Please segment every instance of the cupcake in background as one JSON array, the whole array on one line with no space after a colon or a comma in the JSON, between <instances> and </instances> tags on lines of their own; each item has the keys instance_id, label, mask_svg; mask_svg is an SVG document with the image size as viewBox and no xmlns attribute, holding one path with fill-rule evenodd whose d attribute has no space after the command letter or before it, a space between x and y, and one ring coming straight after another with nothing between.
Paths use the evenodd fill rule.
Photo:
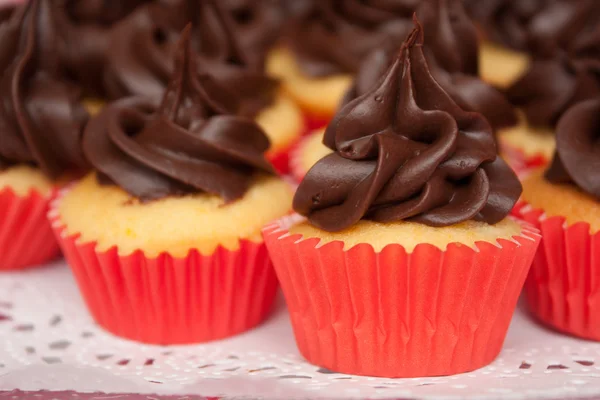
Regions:
<instances>
[{"instance_id":1,"label":"cupcake in background","mask_svg":"<svg viewBox=\"0 0 600 400\"><path fill-rule=\"evenodd\" d=\"M522 191L516 175L497 154L493 131L483 115L462 110L433 78L424 54L422 29L418 24L381 80L371 90L342 107L326 130L324 142L334 151L313 166L299 186L294 199L294 209L305 218L287 217L267 227L263 233L288 304L298 348L308 361L336 372L383 377L409 377L447 375L471 371L490 363L500 352L517 300L540 238L530 227L507 217Z\"/></svg>"},{"instance_id":2,"label":"cupcake in background","mask_svg":"<svg viewBox=\"0 0 600 400\"><path fill-rule=\"evenodd\" d=\"M68 30L68 34L65 39L64 58L69 68L70 77L83 88L87 98L86 105L91 113L96 113L102 105L101 99L106 95L102 77L106 64L106 56L109 44L109 33L112 26L134 11L138 7L156 0L131 0L109 1L83 0L56 0L52 2L61 18L60 24Z\"/></svg>"},{"instance_id":3,"label":"cupcake in background","mask_svg":"<svg viewBox=\"0 0 600 400\"><path fill-rule=\"evenodd\" d=\"M332 152L333 151L323 144L325 128L314 130L301 139L291 152L290 155L290 168L293 178L299 182L303 179L305 175L319 160Z\"/></svg>"},{"instance_id":4,"label":"cupcake in background","mask_svg":"<svg viewBox=\"0 0 600 400\"><path fill-rule=\"evenodd\" d=\"M52 40L62 33L49 0L33 0L16 8L10 18L0 24L0 46L3 50L0 56L0 134L2 138L0 142L0 270L17 269L34 266L50 260L58 255L59 250L46 217L49 204L56 190L73 176L85 170L87 165L80 149L80 138L88 116L82 104L78 89L64 81L62 65L58 56L57 40Z\"/></svg>"},{"instance_id":5,"label":"cupcake in background","mask_svg":"<svg viewBox=\"0 0 600 400\"><path fill-rule=\"evenodd\" d=\"M281 0L224 0L224 9L231 15L240 45L247 53L249 57L253 58L252 63L264 64L268 53L277 43L286 20L285 10Z\"/></svg>"},{"instance_id":6,"label":"cupcake in background","mask_svg":"<svg viewBox=\"0 0 600 400\"><path fill-rule=\"evenodd\" d=\"M521 203L515 210L516 215L538 227L542 234L542 241L525 286L525 292L529 309L539 321L562 332L589 339L600 341L600 286L596 283L600 272L600 262L597 255L600 251L600 156L596 142L600 136L600 94L594 98L580 103L570 108L558 122L556 137L556 151L552 163L546 171L542 169L531 173L523 182L524 189Z\"/></svg>"},{"instance_id":7,"label":"cupcake in background","mask_svg":"<svg viewBox=\"0 0 600 400\"><path fill-rule=\"evenodd\" d=\"M112 32L111 48L108 54L109 65L104 77L110 98L116 99L131 95L141 95L156 98L162 96L173 69L173 54L182 29L187 23L192 22L192 44L198 55L198 72L211 74L220 84L236 94L240 100L239 113L244 116L253 117L266 132L271 142L268 157L282 173L288 170L288 152L304 130L301 112L292 100L280 91L278 82L266 75L262 64L253 58L239 43L233 21L223 8L223 4L215 0L193 2L184 1L171 5L156 3L141 8L119 23Z\"/></svg>"},{"instance_id":8,"label":"cupcake in background","mask_svg":"<svg viewBox=\"0 0 600 400\"><path fill-rule=\"evenodd\" d=\"M307 5L297 17L291 20L281 48L272 51L267 60L267 69L270 74L282 80L283 87L304 111L309 131L322 127L329 121L336 111L345 92L351 84L352 80L365 56L388 40L398 43L402 42L410 30L411 26L410 18L418 0L402 0L393 2L342 0L319 0Z\"/></svg>"},{"instance_id":9,"label":"cupcake in background","mask_svg":"<svg viewBox=\"0 0 600 400\"><path fill-rule=\"evenodd\" d=\"M511 102L523 112L522 122L515 128L505 132L499 137L502 144L513 151L525 166L533 166L547 163L552 157L555 147L555 126L565 111L578 102L600 95L600 29L594 32L582 33L570 43L568 49L550 58L534 60L524 75L507 90L507 95Z\"/></svg>"},{"instance_id":10,"label":"cupcake in background","mask_svg":"<svg viewBox=\"0 0 600 400\"><path fill-rule=\"evenodd\" d=\"M432 74L436 80L453 99L465 110L478 112L488 119L495 132L517 124L517 113L504 94L479 78L478 54L479 50L476 28L466 13L461 0L422 0L416 14L422 22L425 34L424 50ZM385 45L373 51L362 63L352 85L343 98L342 104L346 104L372 90L397 57L401 43L389 41ZM324 155L313 142L320 133L316 132L296 149L293 156L292 169L296 177L302 177L317 160L316 155Z\"/></svg>"},{"instance_id":11,"label":"cupcake in background","mask_svg":"<svg viewBox=\"0 0 600 400\"><path fill-rule=\"evenodd\" d=\"M91 313L99 324L113 334L146 343L167 344L204 342L240 333L253 327L265 319L271 310L278 284L260 232L265 224L288 213L291 207L292 191L289 185L274 174L273 166L263 156L270 142L256 122L237 114L239 96L220 85L213 76L198 72L197 58L191 49L190 26L182 34L175 56L174 71L160 105L150 98L129 97L110 104L88 124L83 137L83 150L95 171L59 195L49 214L56 235Z\"/></svg>"}]
</instances>

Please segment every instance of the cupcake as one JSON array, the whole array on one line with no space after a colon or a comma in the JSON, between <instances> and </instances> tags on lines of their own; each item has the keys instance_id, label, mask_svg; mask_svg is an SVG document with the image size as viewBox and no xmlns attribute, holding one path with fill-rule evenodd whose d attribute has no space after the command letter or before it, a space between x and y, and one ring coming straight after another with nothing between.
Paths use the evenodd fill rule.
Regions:
<instances>
[{"instance_id":1,"label":"cupcake","mask_svg":"<svg viewBox=\"0 0 600 400\"><path fill-rule=\"evenodd\" d=\"M299 186L292 205L300 215L284 218L262 231L288 304L297 344L302 354L310 362L337 372L385 377L408 377L446 375L470 371L490 363L499 353L520 292L539 241L539 235L527 225L507 217L522 189L512 169L498 156L491 127L481 114L463 111L431 76L423 50L423 31L417 26L378 85L342 108L326 130L324 143L334 151L311 168Z\"/></svg>"},{"instance_id":2,"label":"cupcake","mask_svg":"<svg viewBox=\"0 0 600 400\"><path fill-rule=\"evenodd\" d=\"M538 59L533 62L524 75L507 90L508 97L514 105L521 109L523 114L522 123L513 129L505 132L500 138L504 147L512 149L526 165L536 164L535 160L541 160L543 165L552 158L555 146L554 130L557 122L566 110L576 103L600 94L600 77L598 73L600 58L597 50L600 45L600 40L597 34L582 34L571 42L568 51L547 59Z\"/></svg>"},{"instance_id":3,"label":"cupcake","mask_svg":"<svg viewBox=\"0 0 600 400\"><path fill-rule=\"evenodd\" d=\"M234 27L237 33L241 47L247 50L248 55L253 58L252 63L264 64L267 55L271 48L276 45L286 20L284 8L280 1L264 0L224 0L224 9L231 15Z\"/></svg>"},{"instance_id":4,"label":"cupcake","mask_svg":"<svg viewBox=\"0 0 600 400\"><path fill-rule=\"evenodd\" d=\"M539 0L523 1L501 0L470 0L465 3L475 19L479 21L489 41L482 49L482 73L487 80L501 87L508 87L526 70L531 59L550 57L558 51L562 51L569 48L572 42L580 36L592 32L600 19L600 8L598 2L591 0L574 1L570 0Z\"/></svg>"},{"instance_id":5,"label":"cupcake","mask_svg":"<svg viewBox=\"0 0 600 400\"><path fill-rule=\"evenodd\" d=\"M132 95L141 95L156 98L162 96L173 68L172 58L181 30L187 23L193 22L192 43L200 60L198 62L199 72L213 75L220 84L238 95L240 106L238 111L240 115L254 118L267 134L272 144L267 156L283 172L287 171L287 159L289 150L302 134L304 128L301 112L287 96L280 92L278 82L267 76L262 65L252 58L240 45L232 22L221 3L214 0L198 2L184 1L170 5L159 3L142 7L117 25L113 30L105 81L110 98L116 99Z\"/></svg>"},{"instance_id":6,"label":"cupcake","mask_svg":"<svg viewBox=\"0 0 600 400\"><path fill-rule=\"evenodd\" d=\"M0 128L1 132L0 153L0 270L17 269L39 265L58 256L59 250L46 217L49 204L57 188L72 175L84 170L86 166L80 147L80 136L88 117L82 105L78 90L64 81L55 41L45 39L59 33L49 1L34 0L14 10L12 16L0 25L0 46L3 50L0 56L0 98Z\"/></svg>"},{"instance_id":7,"label":"cupcake","mask_svg":"<svg viewBox=\"0 0 600 400\"><path fill-rule=\"evenodd\" d=\"M600 166L600 154L595 143L600 134L600 95L593 99L582 102L570 108L559 121L556 136L556 152L549 168L545 172L541 169L530 174L524 181L523 202L514 210L518 216L538 227L542 233L542 242L525 285L525 292L529 309L539 321L557 330L587 339L600 340L600 287L596 283L600 270L600 262L597 256L600 231L600 181L598 173Z\"/></svg>"},{"instance_id":8,"label":"cupcake","mask_svg":"<svg viewBox=\"0 0 600 400\"><path fill-rule=\"evenodd\" d=\"M282 47L271 52L267 61L267 69L269 73L281 79L285 90L297 102L304 112L309 131L324 126L331 118L337 109L344 93L351 84L353 76L358 70L360 63L366 55L389 40L399 43L404 39L410 30L410 17L418 1L414 0L403 0L391 2L372 1L332 0L315 1L298 16L292 20Z\"/></svg>"},{"instance_id":9,"label":"cupcake","mask_svg":"<svg viewBox=\"0 0 600 400\"><path fill-rule=\"evenodd\" d=\"M110 29L115 23L124 18L141 5L155 0L129 0L113 1L81 0L52 0L52 6L56 9L55 13L61 27L66 33L63 38L64 44L61 55L68 69L70 79L82 87L86 96L91 102L90 109L93 113L95 105L105 94L102 78L103 72L106 65L106 57Z\"/></svg>"},{"instance_id":10,"label":"cupcake","mask_svg":"<svg viewBox=\"0 0 600 400\"><path fill-rule=\"evenodd\" d=\"M198 72L197 57L192 53L189 27L183 34L177 49L173 76L159 105L152 98L130 97L111 103L89 122L84 133L83 150L95 171L62 193L53 205L49 215L56 235L91 313L99 325L115 335L146 343L171 344L203 342L233 335L252 328L269 315L277 289L277 280L261 236L261 228L267 223L288 213L291 207L292 192L288 184L274 175L273 166L263 157L270 143L259 126L250 119L235 114L237 98L210 75Z\"/></svg>"}]
</instances>

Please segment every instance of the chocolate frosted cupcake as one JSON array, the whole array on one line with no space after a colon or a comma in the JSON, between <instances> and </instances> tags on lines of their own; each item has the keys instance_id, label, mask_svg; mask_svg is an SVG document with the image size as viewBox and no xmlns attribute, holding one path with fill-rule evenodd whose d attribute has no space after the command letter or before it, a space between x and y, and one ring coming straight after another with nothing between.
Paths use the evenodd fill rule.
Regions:
<instances>
[{"instance_id":1,"label":"chocolate frosted cupcake","mask_svg":"<svg viewBox=\"0 0 600 400\"><path fill-rule=\"evenodd\" d=\"M600 263L598 259L600 238L600 156L596 145L600 132L600 95L578 104L569 109L559 122L556 135L557 147L552 163L546 172L539 170L533 173L524 180L523 203L515 210L518 216L537 226L542 231L542 244L533 264L531 272L526 282L525 291L529 307L533 315L542 322L558 330L588 339L600 340L600 304L597 300L600 295L600 288L593 283L600 272Z\"/></svg>"},{"instance_id":2,"label":"chocolate frosted cupcake","mask_svg":"<svg viewBox=\"0 0 600 400\"><path fill-rule=\"evenodd\" d=\"M249 56L253 59L253 63L263 64L265 61L267 54L278 41L283 27L286 21L286 18L281 0L225 0L224 5L225 9L232 17L234 23L234 27L238 35L240 46L246 50Z\"/></svg>"},{"instance_id":3,"label":"chocolate frosted cupcake","mask_svg":"<svg viewBox=\"0 0 600 400\"><path fill-rule=\"evenodd\" d=\"M83 141L84 152L96 171L63 193L55 203L50 214L57 237L93 316L99 324L114 334L142 342L164 344L203 342L239 333L260 323L269 313L277 287L277 281L260 234L263 224L289 213L292 195L289 185L275 176L271 165L263 156L270 142L259 126L250 119L234 114L237 98L208 74L197 74L196 58L190 47L190 29L183 33L176 55L175 70L160 104L143 97L126 98L110 104L87 125Z\"/></svg>"},{"instance_id":4,"label":"chocolate frosted cupcake","mask_svg":"<svg viewBox=\"0 0 600 400\"><path fill-rule=\"evenodd\" d=\"M543 164L552 158L555 144L554 134L556 123L567 109L579 102L600 95L600 21L595 32L581 35L571 42L567 50L551 58L534 60L524 75L507 90L507 94L512 103L523 111L524 117L523 123L503 136L500 140L523 153L526 161L540 159Z\"/></svg>"},{"instance_id":5,"label":"chocolate frosted cupcake","mask_svg":"<svg viewBox=\"0 0 600 400\"><path fill-rule=\"evenodd\" d=\"M0 105L0 205L0 269L13 269L39 264L56 256L59 250L45 216L53 191L72 175L82 172L87 167L80 149L80 137L88 117L82 105L78 90L63 80L64 76L55 37L60 34L50 1L32 0L28 4L18 7L10 18L0 25L0 72Z\"/></svg>"},{"instance_id":6,"label":"chocolate frosted cupcake","mask_svg":"<svg viewBox=\"0 0 600 400\"><path fill-rule=\"evenodd\" d=\"M115 1L81 0L57 0L52 2L61 19L60 23L68 33L66 39L63 57L69 68L70 77L78 83L90 98L101 98L106 94L102 78L106 63L106 55L108 50L109 34L111 28L114 24L127 16L142 4L153 2L155 0L127 0ZM90 110L94 111L94 103L90 103Z\"/></svg>"},{"instance_id":7,"label":"chocolate frosted cupcake","mask_svg":"<svg viewBox=\"0 0 600 400\"><path fill-rule=\"evenodd\" d=\"M415 0L385 1L329 0L313 2L303 14L291 22L287 35L286 46L273 52L268 61L268 69L270 73L282 79L285 89L298 103L305 112L311 129L324 125L334 114L344 93L350 85L353 75L357 73L361 62L366 55L389 40L399 43L405 38L411 28L410 17L417 3Z\"/></svg>"},{"instance_id":8,"label":"chocolate frosted cupcake","mask_svg":"<svg viewBox=\"0 0 600 400\"><path fill-rule=\"evenodd\" d=\"M269 151L269 158L282 170L287 169L287 154L289 149L302 133L303 125L300 111L290 99L279 92L278 82L267 76L261 64L248 55L247 51L240 45L231 19L224 9L222 3L212 0L202 1L180 1L173 5L152 4L137 10L113 30L111 48L108 54L109 66L104 77L110 97L119 98L130 95L140 95L155 98L162 96L173 69L173 56L181 29L189 22L193 23L191 38L193 47L198 58L197 65L199 74L210 74L240 100L237 112L241 115L253 117L269 136L272 147Z\"/></svg>"},{"instance_id":9,"label":"chocolate frosted cupcake","mask_svg":"<svg viewBox=\"0 0 600 400\"><path fill-rule=\"evenodd\" d=\"M506 88L517 79L526 70L528 63L528 55L538 58L550 57L572 47L573 42L577 41L579 37L593 31L600 21L600 3L594 0L531 0L523 1L501 0L475 0L466 2L474 16L481 24L489 40L497 44L484 46L482 69L483 76L492 82Z\"/></svg>"},{"instance_id":10,"label":"chocolate frosted cupcake","mask_svg":"<svg viewBox=\"0 0 600 400\"><path fill-rule=\"evenodd\" d=\"M446 375L474 370L492 361L500 351L515 305L539 241L539 235L507 216L522 191L520 183L508 165L497 156L494 137L488 122L480 114L463 111L431 76L423 49L423 33L419 25L408 37L396 59L375 88L342 107L326 130L324 143L333 151L310 170L296 192L293 208L308 219L286 218L266 228L263 233L288 303L299 350L311 362L337 372L388 377L404 377Z\"/></svg>"}]
</instances>

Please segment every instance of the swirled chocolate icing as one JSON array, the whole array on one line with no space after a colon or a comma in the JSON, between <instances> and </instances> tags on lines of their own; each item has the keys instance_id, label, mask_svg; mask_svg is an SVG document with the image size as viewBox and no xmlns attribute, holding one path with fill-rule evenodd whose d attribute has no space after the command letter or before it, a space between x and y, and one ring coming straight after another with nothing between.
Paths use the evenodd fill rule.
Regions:
<instances>
[{"instance_id":1,"label":"swirled chocolate icing","mask_svg":"<svg viewBox=\"0 0 600 400\"><path fill-rule=\"evenodd\" d=\"M600 21L600 2L595 0L470 0L466 3L475 18L480 21L482 26L491 39L504 45L518 50L530 52L538 56L550 56L561 49L570 47L571 42L577 39L580 35L593 30Z\"/></svg>"},{"instance_id":2,"label":"swirled chocolate icing","mask_svg":"<svg viewBox=\"0 0 600 400\"><path fill-rule=\"evenodd\" d=\"M423 38L422 31L418 25L403 45L401 51L378 85L342 108L326 130L324 144L335 152L322 159L309 171L297 190L293 205L295 210L308 218L313 225L328 231L343 230L363 218L383 222L403 220L417 221L432 226L446 226L473 219L493 224L506 217L521 193L521 186L516 176L501 158L497 157L495 141L489 124L480 114L463 111L431 76L422 48Z\"/></svg>"},{"instance_id":3,"label":"swirled chocolate icing","mask_svg":"<svg viewBox=\"0 0 600 400\"><path fill-rule=\"evenodd\" d=\"M199 73L208 73L231 91L237 93L241 99L240 112L244 115L253 116L260 110L271 103L274 97L277 82L267 76L261 65L252 61L240 47L230 18L217 0L193 1L180 1L174 5L152 4L139 9L116 26L112 32L110 48L108 53L109 63L104 79L110 98L119 98L131 95L140 95L152 97L160 97L165 89L173 69L173 56L181 30L189 22L193 22L192 43L199 58L197 64Z\"/></svg>"},{"instance_id":4,"label":"swirled chocolate icing","mask_svg":"<svg viewBox=\"0 0 600 400\"><path fill-rule=\"evenodd\" d=\"M0 6L0 24L5 21L9 19L13 13L15 9L15 6L11 5L3 5L5 6Z\"/></svg>"},{"instance_id":5,"label":"swirled chocolate icing","mask_svg":"<svg viewBox=\"0 0 600 400\"><path fill-rule=\"evenodd\" d=\"M595 31L578 37L570 46L568 51L549 59L540 59L533 61L525 74L508 89L507 94L513 104L522 108L526 115L530 124L540 126L554 126L563 113L572 105L600 94L600 22Z\"/></svg>"},{"instance_id":6,"label":"swirled chocolate icing","mask_svg":"<svg viewBox=\"0 0 600 400\"><path fill-rule=\"evenodd\" d=\"M592 99L579 103L568 110L560 120L557 127L556 136L556 151L550 167L546 173L546 178L550 181L556 183L571 183L576 185L585 192L600 200L600 150L597 143L600 138L600 95Z\"/></svg>"},{"instance_id":7,"label":"swirled chocolate icing","mask_svg":"<svg viewBox=\"0 0 600 400\"><path fill-rule=\"evenodd\" d=\"M253 62L259 64L263 64L267 53L270 49L278 40L285 21L284 10L280 0L224 0L224 6L227 11L232 17L239 41L242 48L246 49L249 56L253 58Z\"/></svg>"},{"instance_id":8,"label":"swirled chocolate icing","mask_svg":"<svg viewBox=\"0 0 600 400\"><path fill-rule=\"evenodd\" d=\"M132 195L144 201L175 195L203 192L219 195L227 201L233 201L242 197L251 183L256 172L273 173L272 167L263 155L270 145L265 134L251 119L235 115L237 105L234 97L208 74L197 74L196 60L190 47L190 31L187 27L176 50L175 71L159 106L150 98L132 97L117 101L108 106L88 124L84 134L83 149L90 162L100 173L101 182L108 181L116 184Z\"/></svg>"},{"instance_id":9,"label":"swirled chocolate icing","mask_svg":"<svg viewBox=\"0 0 600 400\"><path fill-rule=\"evenodd\" d=\"M53 0L62 16L61 24L69 30L65 59L68 65L72 78L91 95L100 96L104 95L104 89L102 79L103 72L106 65L106 54L108 49L109 33L113 24L124 18L141 5L155 0L129 0L119 1L97 0Z\"/></svg>"},{"instance_id":10,"label":"swirled chocolate icing","mask_svg":"<svg viewBox=\"0 0 600 400\"><path fill-rule=\"evenodd\" d=\"M79 91L64 81L62 67L59 59L61 39L60 34L50 0L32 0L27 4L19 7L8 21L0 25L0 136L0 169L16 164L27 163L38 167L50 178L57 178L67 171L82 170L86 165L80 149L81 134L88 117L80 102Z\"/></svg>"},{"instance_id":11,"label":"swirled chocolate icing","mask_svg":"<svg viewBox=\"0 0 600 400\"><path fill-rule=\"evenodd\" d=\"M418 17L424 16L423 25L425 40L424 50L433 76L461 107L466 110L479 112L484 115L496 130L517 124L516 112L504 94L478 78L478 56L479 48L475 27L465 12L461 0L424 0L417 12ZM346 103L370 90L378 81L395 58L398 49L395 43L388 41L386 45L376 50L365 59L360 68L354 83L342 101Z\"/></svg>"},{"instance_id":12,"label":"swirled chocolate icing","mask_svg":"<svg viewBox=\"0 0 600 400\"><path fill-rule=\"evenodd\" d=\"M390 39L398 43L403 41L410 29L410 17L418 2L417 0L321 0L313 2L312 7L290 25L288 42L303 72L310 76L319 77L342 73L353 73L357 72L361 62L366 55Z\"/></svg>"}]
</instances>

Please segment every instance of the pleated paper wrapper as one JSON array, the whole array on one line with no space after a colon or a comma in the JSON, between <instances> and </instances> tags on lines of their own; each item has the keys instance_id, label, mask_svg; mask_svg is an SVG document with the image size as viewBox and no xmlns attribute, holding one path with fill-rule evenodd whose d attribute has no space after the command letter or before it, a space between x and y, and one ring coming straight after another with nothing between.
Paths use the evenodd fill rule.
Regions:
<instances>
[{"instance_id":1,"label":"pleated paper wrapper","mask_svg":"<svg viewBox=\"0 0 600 400\"><path fill-rule=\"evenodd\" d=\"M45 196L34 190L30 191L27 196L19 196L10 188L0 189L0 271L15 270L37 266L56 258L60 252L59 246L54 237L47 215L50 203L54 194Z\"/></svg>"},{"instance_id":2,"label":"pleated paper wrapper","mask_svg":"<svg viewBox=\"0 0 600 400\"><path fill-rule=\"evenodd\" d=\"M116 245L105 251L97 251L95 242L82 243L79 239L79 234L68 235L58 212L60 201L67 191L63 191L52 205L49 215L55 235L75 276L81 293L93 317L99 325L115 335L141 342L155 344L176 344L197 343L220 339L247 331L262 322L270 314L278 286L278 282L264 243L240 240L239 250L228 250L220 246L210 255L204 255L193 249L183 258L164 253L154 258L146 257L142 251L138 250L129 255L120 255Z\"/></svg>"},{"instance_id":3,"label":"pleated paper wrapper","mask_svg":"<svg viewBox=\"0 0 600 400\"><path fill-rule=\"evenodd\" d=\"M389 245L377 253L370 244L362 244L346 250L340 241L320 245L317 238L302 239L300 235L290 235L288 228L299 221L298 215L282 219L266 228L263 233L287 302L298 347L309 362L333 371L351 374L386 377L421 377L457 374L482 367L494 360L500 351L521 290L539 242L539 236L534 229L524 224L522 234L510 240L499 239L497 243L478 242L475 249L465 245L450 244L444 252L429 244L418 245L410 254L400 245Z\"/></svg>"},{"instance_id":4,"label":"pleated paper wrapper","mask_svg":"<svg viewBox=\"0 0 600 400\"><path fill-rule=\"evenodd\" d=\"M584 338L600 341L600 233L592 234L588 223L584 222L567 225L564 217L545 217L543 210L533 208L522 201L513 211L514 215L534 225L541 231L542 237L540 248L533 262L532 268L525 285L525 292L529 311L541 322L557 330Z\"/></svg>"}]
</instances>

